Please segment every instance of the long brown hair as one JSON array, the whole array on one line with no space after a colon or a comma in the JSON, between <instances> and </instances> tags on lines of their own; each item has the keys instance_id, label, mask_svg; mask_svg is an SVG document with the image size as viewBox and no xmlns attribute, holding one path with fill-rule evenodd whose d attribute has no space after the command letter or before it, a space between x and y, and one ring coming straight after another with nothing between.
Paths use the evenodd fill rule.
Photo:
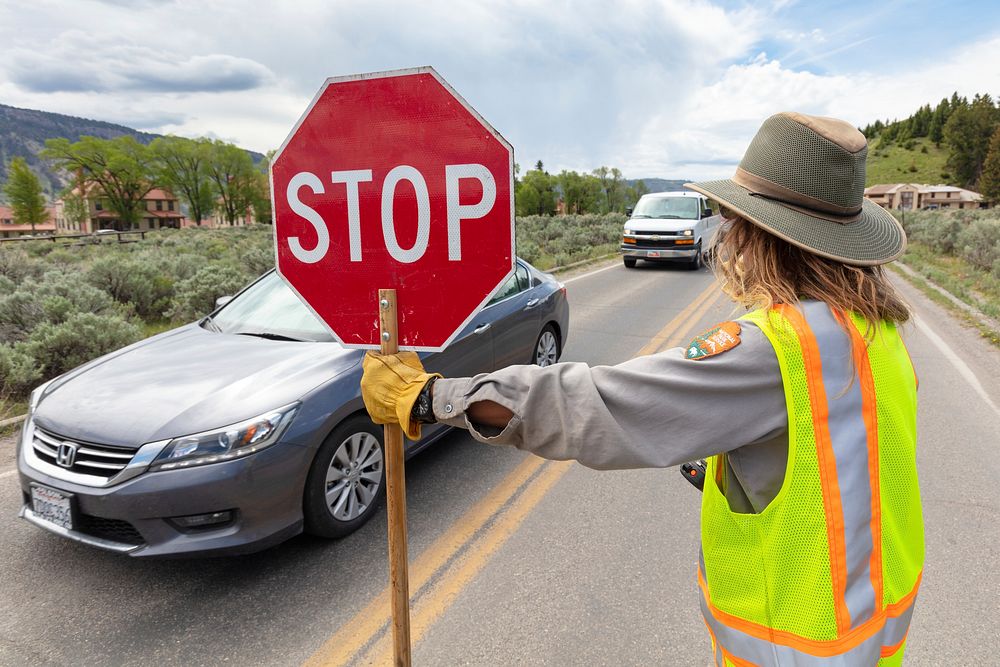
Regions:
<instances>
[{"instance_id":1,"label":"long brown hair","mask_svg":"<svg viewBox=\"0 0 1000 667\"><path fill-rule=\"evenodd\" d=\"M801 299L815 299L827 303L831 308L859 313L871 324L884 320L900 324L910 319L909 309L887 279L881 266L853 266L822 257L793 245L742 218L726 212L724 219L713 243L713 268L723 290L738 303L747 308L770 308L778 304L794 304Z\"/></svg>"}]
</instances>

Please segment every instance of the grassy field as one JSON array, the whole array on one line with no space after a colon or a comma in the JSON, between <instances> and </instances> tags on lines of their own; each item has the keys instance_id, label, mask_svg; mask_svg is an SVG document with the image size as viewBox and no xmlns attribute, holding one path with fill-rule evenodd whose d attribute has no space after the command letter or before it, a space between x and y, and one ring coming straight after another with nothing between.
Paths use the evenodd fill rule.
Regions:
<instances>
[{"instance_id":1,"label":"grassy field","mask_svg":"<svg viewBox=\"0 0 1000 667\"><path fill-rule=\"evenodd\" d=\"M876 140L869 150L866 172L866 186L888 183L950 184L951 178L946 167L947 155L946 149L937 147L928 138L920 138L909 141L902 146L895 143L887 147L881 147ZM912 150L903 147L912 143Z\"/></svg>"}]
</instances>

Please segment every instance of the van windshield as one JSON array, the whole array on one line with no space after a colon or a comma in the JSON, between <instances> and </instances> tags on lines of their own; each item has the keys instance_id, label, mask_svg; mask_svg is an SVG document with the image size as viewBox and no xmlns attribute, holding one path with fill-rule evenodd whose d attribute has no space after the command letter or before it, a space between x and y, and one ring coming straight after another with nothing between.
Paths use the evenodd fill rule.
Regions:
<instances>
[{"instance_id":1,"label":"van windshield","mask_svg":"<svg viewBox=\"0 0 1000 667\"><path fill-rule=\"evenodd\" d=\"M633 218L680 219L698 220L699 214L699 197L682 197L676 196L674 197L644 197L639 200L632 215Z\"/></svg>"}]
</instances>

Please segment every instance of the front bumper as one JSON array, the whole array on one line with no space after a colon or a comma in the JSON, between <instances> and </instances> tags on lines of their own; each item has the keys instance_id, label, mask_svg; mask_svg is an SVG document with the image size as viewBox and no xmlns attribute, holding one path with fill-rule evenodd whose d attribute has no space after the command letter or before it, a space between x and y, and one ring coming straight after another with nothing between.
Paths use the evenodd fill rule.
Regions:
<instances>
[{"instance_id":1,"label":"front bumper","mask_svg":"<svg viewBox=\"0 0 1000 667\"><path fill-rule=\"evenodd\" d=\"M622 244L619 249L623 256L640 259L693 259L700 250L700 245L694 245L679 247L668 247L648 248L627 244Z\"/></svg>"},{"instance_id":2,"label":"front bumper","mask_svg":"<svg viewBox=\"0 0 1000 667\"><path fill-rule=\"evenodd\" d=\"M26 461L27 433L32 427L29 422L18 455L18 468L23 500L20 516L29 522L64 538L134 557L179 557L205 555L229 555L258 551L288 539L302 530L302 491L314 450L293 444L280 442L246 458L170 471L146 472L119 484L101 488L70 482L35 469ZM31 482L73 495L79 526L69 530L46 521L31 511ZM233 520L219 526L184 530L169 522L169 518L232 510Z\"/></svg>"}]
</instances>

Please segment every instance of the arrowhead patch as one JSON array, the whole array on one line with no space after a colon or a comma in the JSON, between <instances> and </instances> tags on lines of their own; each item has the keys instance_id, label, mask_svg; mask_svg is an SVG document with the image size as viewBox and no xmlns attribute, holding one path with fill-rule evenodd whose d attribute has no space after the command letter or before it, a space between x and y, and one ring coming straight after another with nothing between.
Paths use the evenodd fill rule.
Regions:
<instances>
[{"instance_id":1,"label":"arrowhead patch","mask_svg":"<svg viewBox=\"0 0 1000 667\"><path fill-rule=\"evenodd\" d=\"M741 329L740 325L734 321L727 321L716 326L696 337L688 344L685 355L686 359L703 359L720 354L737 346L741 341L740 335Z\"/></svg>"}]
</instances>

